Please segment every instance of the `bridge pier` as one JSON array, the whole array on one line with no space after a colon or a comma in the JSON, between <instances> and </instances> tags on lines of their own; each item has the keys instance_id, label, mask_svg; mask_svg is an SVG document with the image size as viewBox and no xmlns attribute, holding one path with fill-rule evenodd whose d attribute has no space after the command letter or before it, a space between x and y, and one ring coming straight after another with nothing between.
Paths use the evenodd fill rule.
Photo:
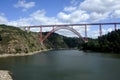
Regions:
<instances>
[{"instance_id":1,"label":"bridge pier","mask_svg":"<svg viewBox=\"0 0 120 80\"><path fill-rule=\"evenodd\" d=\"M39 40L41 44L43 42L42 39L43 41L42 36L42 27L40 27L40 39Z\"/></svg>"},{"instance_id":2,"label":"bridge pier","mask_svg":"<svg viewBox=\"0 0 120 80\"><path fill-rule=\"evenodd\" d=\"M30 31L30 27L27 27L27 33L31 32Z\"/></svg>"},{"instance_id":3,"label":"bridge pier","mask_svg":"<svg viewBox=\"0 0 120 80\"><path fill-rule=\"evenodd\" d=\"M114 24L114 29L116 32L117 28L117 24Z\"/></svg>"},{"instance_id":4,"label":"bridge pier","mask_svg":"<svg viewBox=\"0 0 120 80\"><path fill-rule=\"evenodd\" d=\"M42 49L46 49L45 48L43 41L42 29L42 27L40 27L40 33L39 31L40 36L39 41L42 48Z\"/></svg>"},{"instance_id":5,"label":"bridge pier","mask_svg":"<svg viewBox=\"0 0 120 80\"><path fill-rule=\"evenodd\" d=\"M22 31L26 31L26 27L24 27L20 29L24 30Z\"/></svg>"},{"instance_id":6,"label":"bridge pier","mask_svg":"<svg viewBox=\"0 0 120 80\"><path fill-rule=\"evenodd\" d=\"M95 23L81 24L71 24L57 25L47 25L33 26L27 26L23 29L26 30L28 33L30 31L30 27L31 28L39 27L40 29L40 34L39 32L40 36L39 40L42 45L44 41L45 40L54 32L60 29L67 29L73 32L81 38L84 42L88 42L87 36L88 38L87 31L87 26L90 25L98 25L99 27L98 26L99 30L99 35L102 36L102 25L114 25L114 29L117 30L117 25L120 25L120 22L116 23ZM76 26L85 26L85 36L83 40L83 37L79 34L81 33L79 33L74 29L68 26L73 26L71 27ZM45 27L52 27L53 28L48 34L43 37L42 32L42 28Z\"/></svg>"},{"instance_id":7,"label":"bridge pier","mask_svg":"<svg viewBox=\"0 0 120 80\"><path fill-rule=\"evenodd\" d=\"M84 38L85 42L88 42L87 35L87 25L85 23L85 40Z\"/></svg>"},{"instance_id":8,"label":"bridge pier","mask_svg":"<svg viewBox=\"0 0 120 80\"><path fill-rule=\"evenodd\" d=\"M102 25L100 23L99 28L99 33L101 37L102 35Z\"/></svg>"},{"instance_id":9,"label":"bridge pier","mask_svg":"<svg viewBox=\"0 0 120 80\"><path fill-rule=\"evenodd\" d=\"M26 28L28 27L22 27L21 30L26 31Z\"/></svg>"},{"instance_id":10,"label":"bridge pier","mask_svg":"<svg viewBox=\"0 0 120 80\"><path fill-rule=\"evenodd\" d=\"M54 26L52 27L53 29L54 32L54 28L55 28Z\"/></svg>"}]
</instances>

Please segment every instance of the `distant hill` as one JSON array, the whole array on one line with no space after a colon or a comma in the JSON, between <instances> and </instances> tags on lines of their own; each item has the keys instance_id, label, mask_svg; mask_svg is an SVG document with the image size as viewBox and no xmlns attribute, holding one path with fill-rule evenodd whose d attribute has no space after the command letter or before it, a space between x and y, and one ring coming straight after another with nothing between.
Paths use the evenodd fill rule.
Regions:
<instances>
[{"instance_id":1,"label":"distant hill","mask_svg":"<svg viewBox=\"0 0 120 80\"><path fill-rule=\"evenodd\" d=\"M23 53L27 53L35 51L38 51L42 49L42 48L39 42L39 33L35 32L30 32L28 33L16 27L3 25L0 25L0 54L10 54ZM49 36L47 40L45 40L44 44L46 49L54 49L69 48L74 48L79 47L81 40L77 38L70 38L60 35L56 33L54 33L50 36ZM44 35L48 33L46 32L44 33L42 34Z\"/></svg>"}]
</instances>

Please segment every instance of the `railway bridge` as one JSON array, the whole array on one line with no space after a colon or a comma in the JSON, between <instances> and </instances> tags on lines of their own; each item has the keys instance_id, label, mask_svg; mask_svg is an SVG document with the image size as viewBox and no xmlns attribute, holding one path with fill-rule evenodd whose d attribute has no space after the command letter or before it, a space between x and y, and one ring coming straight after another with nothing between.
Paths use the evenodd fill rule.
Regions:
<instances>
[{"instance_id":1,"label":"railway bridge","mask_svg":"<svg viewBox=\"0 0 120 80\"><path fill-rule=\"evenodd\" d=\"M67 24L53 25L46 25L32 26L25 26L23 27L25 31L26 30L28 32L29 32L31 28L39 28L40 32L39 30L40 35L39 39L40 43L42 43L43 45L43 43L52 33L61 29L66 29L72 31L74 33L86 43L87 41L88 43L88 38L87 40L88 35L88 31L87 30L88 26L95 26L93 25L98 26L99 32L99 36L102 36L103 31L101 30L105 27L103 25L107 26L112 25L113 28L114 26L114 30L117 30L118 25L120 25L120 22L115 22L113 23L90 23L76 24ZM80 27L84 27L84 35L85 33L84 37L82 36L81 36L80 32L79 32L72 27L77 27L75 26ZM47 28L45 27L49 28L53 28L47 33L48 34L43 37L42 32L43 32L43 28Z\"/></svg>"}]
</instances>

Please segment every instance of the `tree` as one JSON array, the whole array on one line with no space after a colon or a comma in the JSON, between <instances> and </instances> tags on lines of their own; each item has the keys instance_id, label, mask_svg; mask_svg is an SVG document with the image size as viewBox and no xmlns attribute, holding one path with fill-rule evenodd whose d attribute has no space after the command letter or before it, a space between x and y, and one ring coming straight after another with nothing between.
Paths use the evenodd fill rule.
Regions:
<instances>
[{"instance_id":1,"label":"tree","mask_svg":"<svg viewBox=\"0 0 120 80\"><path fill-rule=\"evenodd\" d=\"M83 46L84 49L89 50L95 51L106 52L111 52L109 53L113 52L116 53L120 53L120 30L116 30L116 31L109 32L108 34L98 37L99 38L95 40L93 39L89 40L89 41L85 46L84 48Z\"/></svg>"}]
</instances>

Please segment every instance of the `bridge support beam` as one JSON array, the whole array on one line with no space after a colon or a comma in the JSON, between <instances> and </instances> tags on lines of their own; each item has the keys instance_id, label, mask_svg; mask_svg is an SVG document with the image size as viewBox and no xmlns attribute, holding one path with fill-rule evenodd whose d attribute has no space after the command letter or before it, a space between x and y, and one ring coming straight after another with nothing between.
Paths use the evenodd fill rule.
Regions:
<instances>
[{"instance_id":1,"label":"bridge support beam","mask_svg":"<svg viewBox=\"0 0 120 80\"><path fill-rule=\"evenodd\" d=\"M54 26L52 27L53 29L54 32L54 28L55 28Z\"/></svg>"},{"instance_id":2,"label":"bridge support beam","mask_svg":"<svg viewBox=\"0 0 120 80\"><path fill-rule=\"evenodd\" d=\"M101 37L102 35L102 27L100 23L99 28L99 33Z\"/></svg>"},{"instance_id":3,"label":"bridge support beam","mask_svg":"<svg viewBox=\"0 0 120 80\"><path fill-rule=\"evenodd\" d=\"M114 24L114 29L116 32L117 28L117 24Z\"/></svg>"},{"instance_id":4,"label":"bridge support beam","mask_svg":"<svg viewBox=\"0 0 120 80\"><path fill-rule=\"evenodd\" d=\"M26 27L25 27L21 29L24 31L26 31Z\"/></svg>"},{"instance_id":5,"label":"bridge support beam","mask_svg":"<svg viewBox=\"0 0 120 80\"><path fill-rule=\"evenodd\" d=\"M43 40L42 35L42 27L40 27L40 40L39 38L40 43L43 43L42 38Z\"/></svg>"},{"instance_id":6,"label":"bridge support beam","mask_svg":"<svg viewBox=\"0 0 120 80\"><path fill-rule=\"evenodd\" d=\"M43 43L43 38L42 31L42 27L40 27L40 36L39 41L42 48L43 49L45 49L45 47Z\"/></svg>"},{"instance_id":7,"label":"bridge support beam","mask_svg":"<svg viewBox=\"0 0 120 80\"><path fill-rule=\"evenodd\" d=\"M27 33L31 32L30 31L30 27L27 27Z\"/></svg>"},{"instance_id":8,"label":"bridge support beam","mask_svg":"<svg viewBox=\"0 0 120 80\"><path fill-rule=\"evenodd\" d=\"M88 42L87 35L87 25L85 23L85 42Z\"/></svg>"}]
</instances>

